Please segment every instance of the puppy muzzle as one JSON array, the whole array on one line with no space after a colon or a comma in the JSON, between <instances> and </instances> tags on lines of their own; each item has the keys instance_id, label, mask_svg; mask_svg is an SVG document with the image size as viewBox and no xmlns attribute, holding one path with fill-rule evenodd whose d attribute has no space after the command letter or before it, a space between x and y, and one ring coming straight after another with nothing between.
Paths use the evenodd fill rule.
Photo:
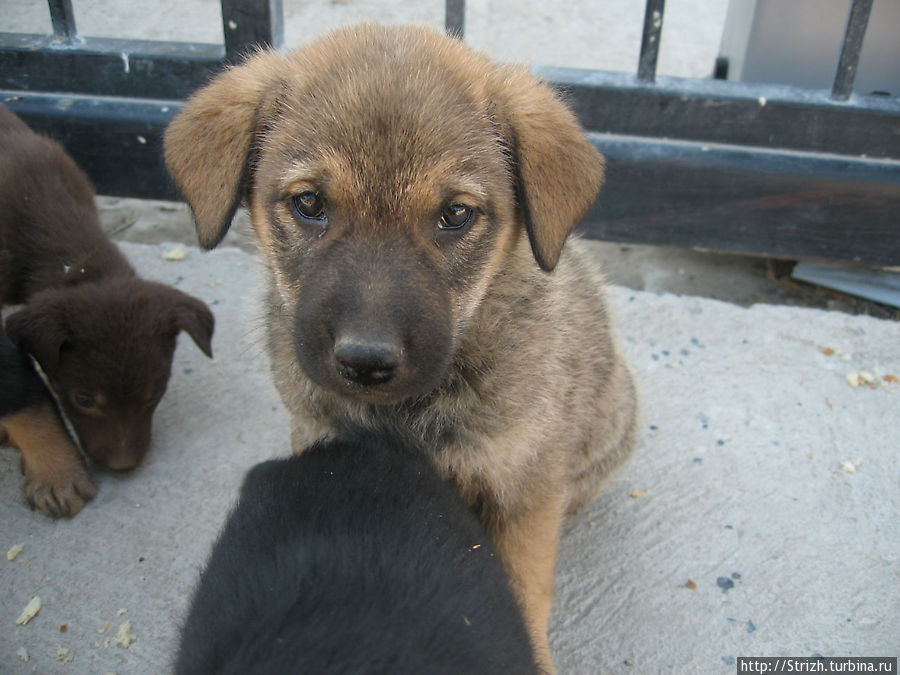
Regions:
<instances>
[{"instance_id":1,"label":"puppy muzzle","mask_svg":"<svg viewBox=\"0 0 900 675\"><path fill-rule=\"evenodd\" d=\"M402 347L395 342L353 335L345 335L337 339L332 350L335 367L340 376L349 381L364 386L375 386L390 382L395 376L402 362Z\"/></svg>"}]
</instances>

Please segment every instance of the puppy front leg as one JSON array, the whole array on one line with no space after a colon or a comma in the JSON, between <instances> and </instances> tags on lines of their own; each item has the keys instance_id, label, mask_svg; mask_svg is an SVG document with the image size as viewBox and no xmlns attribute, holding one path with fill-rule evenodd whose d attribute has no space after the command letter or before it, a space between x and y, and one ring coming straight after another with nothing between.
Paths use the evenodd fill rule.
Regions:
<instances>
[{"instance_id":1,"label":"puppy front leg","mask_svg":"<svg viewBox=\"0 0 900 675\"><path fill-rule=\"evenodd\" d=\"M552 607L555 563L563 512L562 498L548 497L541 503L532 506L528 512L500 523L496 533L495 539L513 588L521 605L527 626L531 635L536 657L544 672L550 675L555 672L550 651L547 630Z\"/></svg>"},{"instance_id":2,"label":"puppy front leg","mask_svg":"<svg viewBox=\"0 0 900 675\"><path fill-rule=\"evenodd\" d=\"M40 510L46 515L53 518L75 516L96 493L96 487L81 459L77 449L63 427L51 403L43 403L17 412L4 418L2 425L6 432L10 444L18 447L21 453L22 470L25 476L25 496L29 505Z\"/></svg>"}]
</instances>

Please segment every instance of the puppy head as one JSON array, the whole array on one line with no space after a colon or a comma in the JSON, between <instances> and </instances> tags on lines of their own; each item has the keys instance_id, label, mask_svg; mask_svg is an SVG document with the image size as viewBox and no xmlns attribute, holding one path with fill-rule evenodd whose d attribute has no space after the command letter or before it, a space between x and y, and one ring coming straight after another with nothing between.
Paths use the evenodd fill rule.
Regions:
<instances>
[{"instance_id":1,"label":"puppy head","mask_svg":"<svg viewBox=\"0 0 900 675\"><path fill-rule=\"evenodd\" d=\"M519 68L498 68L457 41L428 29L365 26L336 32L286 57L265 51L223 74L193 97L166 132L166 156L169 169L193 210L201 244L211 248L222 238L241 199L249 204L254 228L273 273L276 292L293 318L294 343L300 364L314 381L338 392L369 402L389 402L429 392L440 383L458 343L509 252L521 237L528 237L537 264L548 272L555 267L566 237L594 199L602 180L603 160L550 89Z\"/></svg>"},{"instance_id":2,"label":"puppy head","mask_svg":"<svg viewBox=\"0 0 900 675\"><path fill-rule=\"evenodd\" d=\"M211 356L211 341L214 320L210 311L201 301L164 285L134 278L96 284L88 283L72 288L46 291L35 295L27 305L6 320L9 337L38 361L54 389L86 452L98 463L114 470L127 470L136 466L149 448L152 415L167 386L177 334L184 329L207 356Z\"/></svg>"}]
</instances>

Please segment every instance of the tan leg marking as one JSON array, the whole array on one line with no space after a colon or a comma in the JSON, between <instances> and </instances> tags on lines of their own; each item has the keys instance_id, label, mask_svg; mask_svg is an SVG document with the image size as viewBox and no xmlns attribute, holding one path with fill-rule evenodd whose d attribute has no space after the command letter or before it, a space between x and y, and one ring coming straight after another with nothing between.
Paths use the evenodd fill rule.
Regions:
<instances>
[{"instance_id":1,"label":"tan leg marking","mask_svg":"<svg viewBox=\"0 0 900 675\"><path fill-rule=\"evenodd\" d=\"M521 605L532 640L538 662L546 674L555 673L549 646L547 631L553 598L554 574L559 535L563 514L562 500L554 498L548 500L511 522L505 523L495 538L513 587Z\"/></svg>"},{"instance_id":2,"label":"tan leg marking","mask_svg":"<svg viewBox=\"0 0 900 675\"><path fill-rule=\"evenodd\" d=\"M96 493L96 487L75 446L63 427L54 409L49 405L39 405L22 410L4 418L3 423L10 444L18 447L21 453L22 470L25 475L25 496L31 506L40 510L46 515L53 518L75 516Z\"/></svg>"}]
</instances>

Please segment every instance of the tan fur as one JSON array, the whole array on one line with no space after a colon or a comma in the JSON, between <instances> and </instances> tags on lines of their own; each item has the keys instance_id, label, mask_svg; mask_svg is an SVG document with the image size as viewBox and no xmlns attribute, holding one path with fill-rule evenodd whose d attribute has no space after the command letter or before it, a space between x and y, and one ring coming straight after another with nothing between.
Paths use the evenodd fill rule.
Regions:
<instances>
[{"instance_id":1,"label":"tan fur","mask_svg":"<svg viewBox=\"0 0 900 675\"><path fill-rule=\"evenodd\" d=\"M562 512L561 499L548 499L536 503L532 510L514 519L504 522L502 531L495 531L494 536L498 542L500 553L511 579L516 579L519 598L529 629L534 637L533 641L538 662L545 664L545 671L552 668L552 658L546 638L546 631L552 607L554 571Z\"/></svg>"},{"instance_id":2,"label":"tan fur","mask_svg":"<svg viewBox=\"0 0 900 675\"><path fill-rule=\"evenodd\" d=\"M270 274L267 323L275 383L292 416L294 449L349 425L388 429L414 437L492 532L526 613L544 667L552 671L546 632L551 603L556 545L562 520L590 501L604 479L628 457L635 440L636 395L631 375L612 336L602 286L567 236L594 199L603 179L603 158L586 140L574 117L549 88L518 67L498 67L458 42L426 29L364 26L336 32L289 55L262 53L221 75L190 100L166 133L166 157L171 173L194 211L200 242L211 248L224 236L239 199L245 198ZM388 345L400 362L388 381L374 384L334 373L344 335L369 347ZM324 197L324 221L298 215L294 198L306 191ZM446 205L471 207L474 219L458 232L439 227Z\"/></svg>"},{"instance_id":3,"label":"tan fur","mask_svg":"<svg viewBox=\"0 0 900 675\"><path fill-rule=\"evenodd\" d=\"M0 428L0 437L6 435L5 441L21 450L21 468L25 476L25 495L28 503L50 517L75 516L96 493L96 487L76 448L61 424L52 404L41 404L27 408L3 418Z\"/></svg>"}]
</instances>

